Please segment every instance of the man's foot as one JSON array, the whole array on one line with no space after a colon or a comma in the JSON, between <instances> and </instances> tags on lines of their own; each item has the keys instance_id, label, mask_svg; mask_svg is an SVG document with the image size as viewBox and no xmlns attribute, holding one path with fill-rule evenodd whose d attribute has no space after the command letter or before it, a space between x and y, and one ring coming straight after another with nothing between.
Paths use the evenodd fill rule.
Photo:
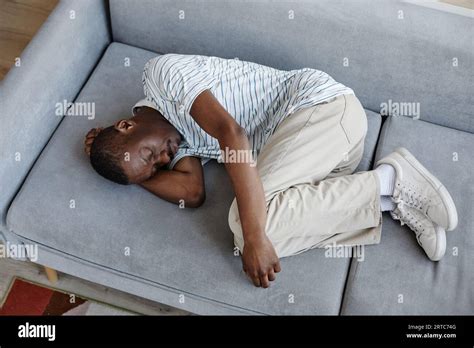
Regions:
<instances>
[{"instance_id":1,"label":"man's foot","mask_svg":"<svg viewBox=\"0 0 474 348\"><path fill-rule=\"evenodd\" d=\"M392 165L396 172L394 191L392 195L393 201L398 205L403 204L426 215L429 219L444 230L451 231L457 226L458 218L455 205L448 191L435 176L430 173L406 148L397 148L395 151L377 162L377 166L384 164Z\"/></svg>"},{"instance_id":2,"label":"man's foot","mask_svg":"<svg viewBox=\"0 0 474 348\"><path fill-rule=\"evenodd\" d=\"M393 219L400 221L402 225L406 224L411 230L415 232L418 243L422 247L429 259L433 261L439 261L444 256L446 249L446 236L445 231L442 227L438 226L431 221L422 213L418 210L410 207L399 204L395 210L390 213Z\"/></svg>"}]
</instances>

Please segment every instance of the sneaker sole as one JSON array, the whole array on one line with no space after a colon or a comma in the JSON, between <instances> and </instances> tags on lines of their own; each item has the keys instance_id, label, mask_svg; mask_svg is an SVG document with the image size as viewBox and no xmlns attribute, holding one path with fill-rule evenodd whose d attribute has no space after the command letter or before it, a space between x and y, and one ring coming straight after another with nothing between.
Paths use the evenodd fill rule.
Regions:
<instances>
[{"instance_id":1,"label":"sneaker sole","mask_svg":"<svg viewBox=\"0 0 474 348\"><path fill-rule=\"evenodd\" d=\"M445 254L446 248L446 236L445 232L440 226L436 227L436 241L437 239L436 247L435 251L432 257L428 257L433 261L438 261L442 259Z\"/></svg>"},{"instance_id":2,"label":"sneaker sole","mask_svg":"<svg viewBox=\"0 0 474 348\"><path fill-rule=\"evenodd\" d=\"M407 149L399 147L394 151L398 153L403 157L418 171L427 179L436 190L441 197L442 201L446 208L448 213L448 222L447 226L443 226L447 231L451 231L457 227L458 221L458 217L456 207L452 198L448 191L442 183L421 164Z\"/></svg>"}]
</instances>

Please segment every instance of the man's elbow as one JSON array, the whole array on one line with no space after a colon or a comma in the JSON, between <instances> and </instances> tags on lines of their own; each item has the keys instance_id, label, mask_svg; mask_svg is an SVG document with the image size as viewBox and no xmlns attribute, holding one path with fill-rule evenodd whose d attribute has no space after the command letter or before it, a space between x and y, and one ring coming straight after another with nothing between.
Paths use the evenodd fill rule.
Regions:
<instances>
[{"instance_id":1,"label":"man's elbow","mask_svg":"<svg viewBox=\"0 0 474 348\"><path fill-rule=\"evenodd\" d=\"M188 193L188 197L185 202L184 201L186 207L195 208L197 208L203 205L205 201L206 197L205 190L203 187L199 187L194 189Z\"/></svg>"}]
</instances>

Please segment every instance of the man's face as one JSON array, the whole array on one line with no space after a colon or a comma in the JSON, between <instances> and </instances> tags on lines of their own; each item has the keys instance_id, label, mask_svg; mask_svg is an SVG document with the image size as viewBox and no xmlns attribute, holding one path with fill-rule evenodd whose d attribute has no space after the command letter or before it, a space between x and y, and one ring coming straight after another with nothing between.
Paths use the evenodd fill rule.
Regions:
<instances>
[{"instance_id":1,"label":"man's face","mask_svg":"<svg viewBox=\"0 0 474 348\"><path fill-rule=\"evenodd\" d=\"M115 128L123 134L124 138L124 155L121 164L131 184L135 184L140 183L149 179L156 173L158 169L170 163L177 151L181 138L176 129L167 123L140 119L139 121L129 120L122 120L116 123Z\"/></svg>"}]
</instances>

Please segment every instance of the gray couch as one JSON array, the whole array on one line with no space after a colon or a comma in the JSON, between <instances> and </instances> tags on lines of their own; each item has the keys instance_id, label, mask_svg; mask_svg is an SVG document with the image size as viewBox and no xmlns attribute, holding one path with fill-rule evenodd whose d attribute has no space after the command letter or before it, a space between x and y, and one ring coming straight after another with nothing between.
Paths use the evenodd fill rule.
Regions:
<instances>
[{"instance_id":1,"label":"gray couch","mask_svg":"<svg viewBox=\"0 0 474 348\"><path fill-rule=\"evenodd\" d=\"M39 245L39 263L62 272L200 314L474 314L474 250L473 201L474 143L473 88L474 82L473 19L400 1L242 1L62 0L22 55L20 67L13 68L1 84L0 194L1 234L4 242ZM83 137L87 130L130 115L132 105L143 96L141 79L143 64L153 56L168 52L236 57L283 69L313 67L328 72L337 80L353 88L366 109L369 122L365 153L358 170L369 170L376 160L403 144L441 179L453 196L459 212L459 227L448 235L446 257L436 264L428 260L416 243L413 232L384 216L382 243L365 248L365 260L325 257L325 250L314 250L282 260L283 271L269 290L254 288L241 271L241 258L234 256L232 234L227 225L227 214L233 195L224 167L212 161L205 165L207 200L200 209L179 209L136 186L118 186L96 175L83 152ZM95 102L95 119L56 115L56 103L64 101ZM393 115L381 118L381 103L388 102L415 102L420 104L420 118Z\"/></svg>"}]
</instances>

